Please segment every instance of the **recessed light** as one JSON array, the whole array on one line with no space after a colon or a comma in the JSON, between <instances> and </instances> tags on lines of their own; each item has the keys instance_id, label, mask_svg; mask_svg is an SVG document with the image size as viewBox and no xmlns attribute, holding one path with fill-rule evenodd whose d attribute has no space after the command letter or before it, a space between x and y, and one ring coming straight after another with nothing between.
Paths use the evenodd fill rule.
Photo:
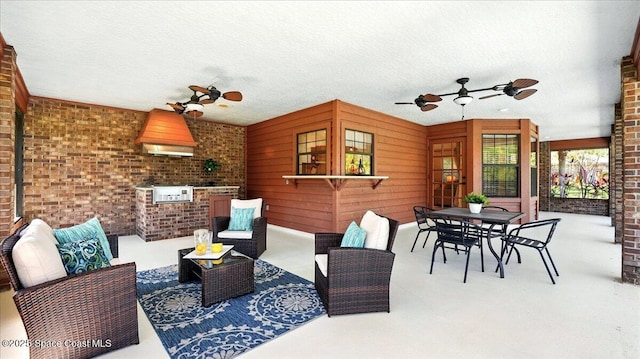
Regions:
<instances>
[{"instance_id":1,"label":"recessed light","mask_svg":"<svg viewBox=\"0 0 640 359\"><path fill-rule=\"evenodd\" d=\"M510 110L507 108L502 108L498 110L501 112L507 112Z\"/></svg>"},{"instance_id":2,"label":"recessed light","mask_svg":"<svg viewBox=\"0 0 640 359\"><path fill-rule=\"evenodd\" d=\"M229 107L229 105L225 103L219 103L218 105L219 107L223 107L224 108Z\"/></svg>"}]
</instances>

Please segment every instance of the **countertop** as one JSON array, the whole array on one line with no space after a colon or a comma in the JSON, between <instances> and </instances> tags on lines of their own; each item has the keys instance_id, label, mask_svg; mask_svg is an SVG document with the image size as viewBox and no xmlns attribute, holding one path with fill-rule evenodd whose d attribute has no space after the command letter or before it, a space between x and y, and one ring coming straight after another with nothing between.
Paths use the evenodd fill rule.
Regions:
<instances>
[{"instance_id":1,"label":"countertop","mask_svg":"<svg viewBox=\"0 0 640 359\"><path fill-rule=\"evenodd\" d=\"M155 187L169 187L174 186L179 187L186 186L188 185L140 185L135 187L136 190L151 190ZM237 189L241 186L202 186L196 185L192 187L195 189Z\"/></svg>"}]
</instances>

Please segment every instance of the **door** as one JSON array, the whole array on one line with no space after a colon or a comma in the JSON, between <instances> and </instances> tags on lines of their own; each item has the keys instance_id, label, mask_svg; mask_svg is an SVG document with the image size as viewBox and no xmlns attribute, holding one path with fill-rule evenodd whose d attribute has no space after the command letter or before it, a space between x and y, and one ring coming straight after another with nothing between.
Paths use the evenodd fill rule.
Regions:
<instances>
[{"instance_id":1,"label":"door","mask_svg":"<svg viewBox=\"0 0 640 359\"><path fill-rule=\"evenodd\" d=\"M466 138L462 137L457 137L453 138L432 140L429 149L430 174L428 191L431 195L429 201L431 207L435 209L450 207L462 207L467 206L462 200L466 193L466 160L465 156Z\"/></svg>"}]
</instances>

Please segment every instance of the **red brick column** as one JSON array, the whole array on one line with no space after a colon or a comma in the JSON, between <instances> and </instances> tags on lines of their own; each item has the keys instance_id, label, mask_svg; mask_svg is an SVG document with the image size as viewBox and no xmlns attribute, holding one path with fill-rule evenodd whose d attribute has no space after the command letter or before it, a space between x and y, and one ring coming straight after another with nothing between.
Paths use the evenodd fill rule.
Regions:
<instances>
[{"instance_id":1,"label":"red brick column","mask_svg":"<svg viewBox=\"0 0 640 359\"><path fill-rule=\"evenodd\" d=\"M623 132L623 126L621 105L619 102L615 107L615 113L610 152L610 197L611 209L610 213L615 230L614 239L615 243L622 243L623 229L623 142L622 138Z\"/></svg>"},{"instance_id":2,"label":"red brick column","mask_svg":"<svg viewBox=\"0 0 640 359\"><path fill-rule=\"evenodd\" d=\"M622 137L623 147L623 209L622 264L622 281L638 285L640 281L640 83L637 72L631 57L623 57L621 66L622 78L622 110L623 132Z\"/></svg>"},{"instance_id":3,"label":"red brick column","mask_svg":"<svg viewBox=\"0 0 640 359\"><path fill-rule=\"evenodd\" d=\"M8 234L14 220L14 206L15 206L13 194L15 181L14 171L15 163L14 155L15 137L15 80L16 58L14 49L10 46L4 46L1 52L2 56L0 60L0 239L5 238ZM8 287L8 278L3 268L0 267L0 288L4 288Z\"/></svg>"}]
</instances>

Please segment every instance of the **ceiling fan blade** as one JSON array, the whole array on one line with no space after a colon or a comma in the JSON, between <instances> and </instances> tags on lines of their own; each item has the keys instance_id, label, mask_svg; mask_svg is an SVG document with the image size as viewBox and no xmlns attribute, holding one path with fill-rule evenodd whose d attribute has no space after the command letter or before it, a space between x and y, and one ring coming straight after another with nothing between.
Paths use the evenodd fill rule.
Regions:
<instances>
[{"instance_id":1,"label":"ceiling fan blade","mask_svg":"<svg viewBox=\"0 0 640 359\"><path fill-rule=\"evenodd\" d=\"M185 113L190 117L195 118L199 117L203 115L203 112L201 111L189 111Z\"/></svg>"},{"instance_id":2,"label":"ceiling fan blade","mask_svg":"<svg viewBox=\"0 0 640 359\"><path fill-rule=\"evenodd\" d=\"M243 98L242 94L240 92L236 91L231 91L223 94L222 97L227 100L234 101L241 101Z\"/></svg>"},{"instance_id":3,"label":"ceiling fan blade","mask_svg":"<svg viewBox=\"0 0 640 359\"><path fill-rule=\"evenodd\" d=\"M442 98L440 96L432 94L424 94L426 95L422 95L422 99L427 102L437 102L442 101Z\"/></svg>"},{"instance_id":4,"label":"ceiling fan blade","mask_svg":"<svg viewBox=\"0 0 640 359\"><path fill-rule=\"evenodd\" d=\"M426 105L421 107L421 110L424 112L432 110L438 107L437 105L433 104L428 104Z\"/></svg>"},{"instance_id":5,"label":"ceiling fan blade","mask_svg":"<svg viewBox=\"0 0 640 359\"><path fill-rule=\"evenodd\" d=\"M210 91L206 88L201 86L194 85L190 85L192 86L189 86L189 89L195 92L199 92L207 94Z\"/></svg>"},{"instance_id":6,"label":"ceiling fan blade","mask_svg":"<svg viewBox=\"0 0 640 359\"><path fill-rule=\"evenodd\" d=\"M538 81L533 79L518 79L514 81L513 80L512 87L519 89L526 88L534 85L538 83Z\"/></svg>"},{"instance_id":7,"label":"ceiling fan blade","mask_svg":"<svg viewBox=\"0 0 640 359\"><path fill-rule=\"evenodd\" d=\"M415 105L415 103L413 102L395 102L396 105L405 105L403 104L410 105Z\"/></svg>"},{"instance_id":8,"label":"ceiling fan blade","mask_svg":"<svg viewBox=\"0 0 640 359\"><path fill-rule=\"evenodd\" d=\"M199 103L203 105L207 104L211 104L215 102L215 100L209 98L209 99L200 100Z\"/></svg>"},{"instance_id":9,"label":"ceiling fan blade","mask_svg":"<svg viewBox=\"0 0 640 359\"><path fill-rule=\"evenodd\" d=\"M185 108L181 105L177 103L167 103L167 105L171 106L174 110L179 111L183 111L184 109Z\"/></svg>"},{"instance_id":10,"label":"ceiling fan blade","mask_svg":"<svg viewBox=\"0 0 640 359\"><path fill-rule=\"evenodd\" d=\"M517 93L514 97L517 100L521 100L526 98L534 94L537 90L538 89L526 89L528 90L523 90Z\"/></svg>"},{"instance_id":11,"label":"ceiling fan blade","mask_svg":"<svg viewBox=\"0 0 640 359\"><path fill-rule=\"evenodd\" d=\"M479 97L479 99L486 99L498 96L505 95L502 93L497 93L499 94L486 95L488 96Z\"/></svg>"}]
</instances>

